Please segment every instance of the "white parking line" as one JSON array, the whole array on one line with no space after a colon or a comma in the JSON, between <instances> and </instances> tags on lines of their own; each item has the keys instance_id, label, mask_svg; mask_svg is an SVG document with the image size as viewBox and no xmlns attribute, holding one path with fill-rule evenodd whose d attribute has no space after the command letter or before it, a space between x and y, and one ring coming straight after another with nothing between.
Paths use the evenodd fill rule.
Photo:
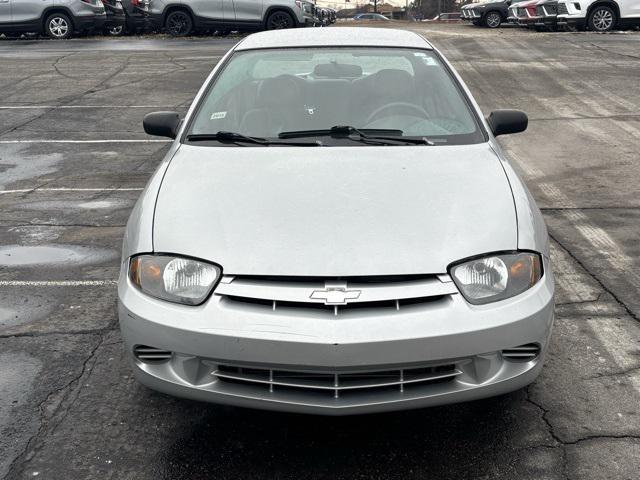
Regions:
<instances>
[{"instance_id":1,"label":"white parking line","mask_svg":"<svg viewBox=\"0 0 640 480\"><path fill-rule=\"evenodd\" d=\"M97 286L116 285L118 280L59 280L39 281L17 280L0 280L0 286L54 286L58 287L81 286Z\"/></svg>"},{"instance_id":2,"label":"white parking line","mask_svg":"<svg viewBox=\"0 0 640 480\"><path fill-rule=\"evenodd\" d=\"M59 140L38 139L34 140L0 140L0 144L36 144L40 143L51 144L55 143L70 144L95 144L118 143L169 143L173 141L169 139L165 140L157 139L115 139L93 140Z\"/></svg>"},{"instance_id":3,"label":"white parking line","mask_svg":"<svg viewBox=\"0 0 640 480\"><path fill-rule=\"evenodd\" d=\"M40 192L96 192L119 191L141 191L145 188L139 187L112 187L100 188L73 188L69 187L47 188L39 188L28 189L0 190L0 194L13 194L17 193Z\"/></svg>"}]
</instances>

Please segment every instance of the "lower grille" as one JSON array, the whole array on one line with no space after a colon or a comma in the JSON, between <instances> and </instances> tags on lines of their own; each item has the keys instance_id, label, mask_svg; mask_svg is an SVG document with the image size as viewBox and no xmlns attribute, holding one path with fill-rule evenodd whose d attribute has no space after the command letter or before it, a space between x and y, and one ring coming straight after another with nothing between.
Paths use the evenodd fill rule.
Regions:
<instances>
[{"instance_id":1,"label":"lower grille","mask_svg":"<svg viewBox=\"0 0 640 480\"><path fill-rule=\"evenodd\" d=\"M160 349L153 347L142 345L138 345L134 347L134 356L139 360L146 363L161 363L170 360L172 356L172 352Z\"/></svg>"},{"instance_id":2,"label":"lower grille","mask_svg":"<svg viewBox=\"0 0 640 480\"><path fill-rule=\"evenodd\" d=\"M548 16L553 16L557 14L558 12L558 10L557 5L553 4L547 4L549 5L545 5L544 8L545 11Z\"/></svg>"},{"instance_id":3,"label":"lower grille","mask_svg":"<svg viewBox=\"0 0 640 480\"><path fill-rule=\"evenodd\" d=\"M540 353L540 345L532 343L508 349L502 350L502 357L508 360L515 361L527 361L535 359Z\"/></svg>"},{"instance_id":4,"label":"lower grille","mask_svg":"<svg viewBox=\"0 0 640 480\"><path fill-rule=\"evenodd\" d=\"M219 381L260 387L269 392L284 390L319 394L336 398L381 391L388 390L402 393L409 390L413 387L451 381L462 372L456 368L454 364L375 371L349 372L324 372L290 371L254 368L226 365L219 365L213 374Z\"/></svg>"}]
</instances>

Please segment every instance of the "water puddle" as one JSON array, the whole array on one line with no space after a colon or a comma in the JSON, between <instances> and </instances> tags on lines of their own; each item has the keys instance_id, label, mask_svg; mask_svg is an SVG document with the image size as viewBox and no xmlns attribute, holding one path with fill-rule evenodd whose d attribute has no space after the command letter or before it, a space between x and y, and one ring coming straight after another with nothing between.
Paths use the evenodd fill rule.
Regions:
<instances>
[{"instance_id":1,"label":"water puddle","mask_svg":"<svg viewBox=\"0 0 640 480\"><path fill-rule=\"evenodd\" d=\"M115 199L94 200L76 201L57 200L51 201L41 201L26 203L19 207L26 210L35 210L51 212L56 210L67 211L71 211L78 208L86 210L100 210L126 208L131 208L135 201L135 199L128 200L128 199L115 198Z\"/></svg>"},{"instance_id":2,"label":"water puddle","mask_svg":"<svg viewBox=\"0 0 640 480\"><path fill-rule=\"evenodd\" d=\"M8 246L0 247L0 266L24 266L66 263L77 264L95 263L118 256L114 251L77 246L28 246L10 245Z\"/></svg>"}]
</instances>

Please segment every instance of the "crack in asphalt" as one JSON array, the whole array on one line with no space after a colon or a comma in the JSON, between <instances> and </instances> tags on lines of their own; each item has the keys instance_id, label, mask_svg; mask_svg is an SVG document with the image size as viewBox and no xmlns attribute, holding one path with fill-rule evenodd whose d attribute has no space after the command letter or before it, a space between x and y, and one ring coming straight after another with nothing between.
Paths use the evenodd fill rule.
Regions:
<instances>
[{"instance_id":1,"label":"crack in asphalt","mask_svg":"<svg viewBox=\"0 0 640 480\"><path fill-rule=\"evenodd\" d=\"M76 52L71 52L60 57L52 63L52 66L59 75L72 80L77 80L77 78L66 74L61 71L58 66L60 62L67 58L76 54Z\"/></svg>"},{"instance_id":2,"label":"crack in asphalt","mask_svg":"<svg viewBox=\"0 0 640 480\"><path fill-rule=\"evenodd\" d=\"M56 330L44 332L22 332L14 333L0 334L0 339L19 338L31 337L35 338L40 337L44 337L58 335L101 335L117 330L113 327L103 327L103 328L79 330Z\"/></svg>"},{"instance_id":3,"label":"crack in asphalt","mask_svg":"<svg viewBox=\"0 0 640 480\"><path fill-rule=\"evenodd\" d=\"M584 380L590 380L610 377L621 376L627 376L635 372L640 371L640 365L609 373L600 373L589 377L585 377Z\"/></svg>"},{"instance_id":4,"label":"crack in asphalt","mask_svg":"<svg viewBox=\"0 0 640 480\"><path fill-rule=\"evenodd\" d=\"M640 206L597 206L595 207L544 207L538 208L542 211L569 211L592 210L636 210L640 209Z\"/></svg>"},{"instance_id":5,"label":"crack in asphalt","mask_svg":"<svg viewBox=\"0 0 640 480\"><path fill-rule=\"evenodd\" d=\"M549 237L559 245L559 247L563 249L571 259L577 263L603 290L607 293L624 309L625 313L635 320L640 322L640 318L635 314L627 304L623 301L609 288L602 281L595 273L590 270L588 266L567 248L564 243L559 240L555 235L550 232L548 232Z\"/></svg>"},{"instance_id":6,"label":"crack in asphalt","mask_svg":"<svg viewBox=\"0 0 640 480\"><path fill-rule=\"evenodd\" d=\"M50 431L53 432L64 419L77 399L81 389L77 389L74 397L70 399L73 387L79 384L85 373L89 376L95 366L95 360L88 370L89 362L94 359L99 348L104 345L106 335L115 330L118 322L116 315L109 325L101 329L96 329L95 333L88 329L86 335L99 337L87 356L83 361L79 373L64 385L50 392L43 401L38 404L38 410L40 414L40 426L35 434L30 437L21 453L16 457L9 467L8 472L4 479L18 478L24 470L26 464L38 451L43 446L37 445L38 440ZM65 392L57 403L55 409L50 413L46 413L46 407L52 398L63 392ZM56 416L63 409L63 415L53 425L51 429L48 428ZM74 333L70 332L61 333L79 335L83 331L78 331ZM17 336L30 336L28 335L13 335ZM44 335L30 335L34 336L46 336Z\"/></svg>"},{"instance_id":7,"label":"crack in asphalt","mask_svg":"<svg viewBox=\"0 0 640 480\"><path fill-rule=\"evenodd\" d=\"M73 385L77 384L84 374L86 370L88 362L93 358L97 350L100 346L105 336L101 336L94 346L87 357L83 362L79 373L65 384L52 391L38 404L37 408L40 413L40 426L35 434L30 437L21 453L17 456L10 465L5 479L18 478L26 463L37 451L40 447L36 447L36 443L41 436L46 432L48 423L48 416L52 418L65 400L66 400L68 393L64 394L58 403L58 407L49 416L46 411L46 406L55 396L70 389Z\"/></svg>"},{"instance_id":8,"label":"crack in asphalt","mask_svg":"<svg viewBox=\"0 0 640 480\"><path fill-rule=\"evenodd\" d=\"M555 307L562 306L575 305L593 303L598 303L601 299L604 294L608 293L603 291L599 293L597 297L595 299L583 300L574 301L559 303L555 303Z\"/></svg>"}]
</instances>

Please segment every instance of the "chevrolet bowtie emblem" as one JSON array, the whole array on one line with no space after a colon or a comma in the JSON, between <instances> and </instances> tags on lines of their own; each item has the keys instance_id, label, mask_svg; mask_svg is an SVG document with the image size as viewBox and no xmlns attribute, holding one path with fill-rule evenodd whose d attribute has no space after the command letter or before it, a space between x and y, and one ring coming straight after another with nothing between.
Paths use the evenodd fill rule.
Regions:
<instances>
[{"instance_id":1,"label":"chevrolet bowtie emblem","mask_svg":"<svg viewBox=\"0 0 640 480\"><path fill-rule=\"evenodd\" d=\"M361 293L361 290L350 290L345 287L347 286L337 286L327 285L323 290L314 290L310 296L311 299L318 300L323 300L325 305L346 305L351 300L358 299Z\"/></svg>"}]
</instances>

